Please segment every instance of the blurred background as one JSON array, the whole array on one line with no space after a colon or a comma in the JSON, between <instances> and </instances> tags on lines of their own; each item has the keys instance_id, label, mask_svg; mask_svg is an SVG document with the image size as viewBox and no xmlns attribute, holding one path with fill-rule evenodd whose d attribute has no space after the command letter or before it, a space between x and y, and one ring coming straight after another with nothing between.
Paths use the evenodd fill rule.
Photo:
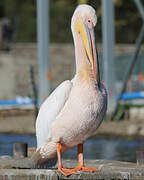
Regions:
<instances>
[{"instance_id":1,"label":"blurred background","mask_svg":"<svg viewBox=\"0 0 144 180\"><path fill-rule=\"evenodd\" d=\"M35 0L22 1L14 0L13 3L9 0L1 0L0 5L0 47L1 51L0 56L0 80L5 82L1 88L0 95L0 99L13 99L16 95L25 96L30 96L29 81L29 76L28 72L30 63L34 66L36 79L37 82L37 62L38 64L37 55L37 33L36 2ZM71 1L63 0L51 0L50 3L49 17L50 21L50 57L51 73L52 77L51 82L51 89L55 89L63 80L72 78L75 72L74 55L73 40L70 27L72 14L76 7L81 1L75 0ZM115 56L114 67L116 79L116 88L117 92L119 94L121 85L128 69L135 49L135 45L142 23L141 16L134 2L130 0L126 1L122 0L114 0L114 7L115 17L114 21L115 35ZM103 76L103 71L102 67L103 63L102 54L102 15L101 0L94 1L92 0L85 1L96 9L98 21L95 31L96 37L96 41L98 45L101 69L101 76ZM140 74L142 78L143 70L143 49L142 49L137 63L134 68L129 87L129 91L133 91L142 90L144 84L138 82ZM8 78L5 80L2 78Z\"/></svg>"},{"instance_id":2,"label":"blurred background","mask_svg":"<svg viewBox=\"0 0 144 180\"><path fill-rule=\"evenodd\" d=\"M13 3L9 0L1 0L0 5L0 11L1 25L7 23L9 27L9 41L14 42L36 42L36 21L37 23L36 14L36 0L30 0L22 1L14 0ZM98 19L98 23L96 29L97 38L97 42L102 43L101 30L101 17L102 13L101 4L101 0L94 1L92 0L83 1L77 0L65 1L67 0L50 0L50 43L72 43L72 37L70 27L72 14L79 2L86 2L95 8L97 13ZM136 7L134 1L128 0L126 2L123 0L114 0L115 14L115 19L116 43L134 44L138 35L140 28L142 24L141 16Z\"/></svg>"},{"instance_id":3,"label":"blurred background","mask_svg":"<svg viewBox=\"0 0 144 180\"><path fill-rule=\"evenodd\" d=\"M36 145L35 136L26 136L26 134L34 134L35 132L34 124L37 111L37 102L39 91L39 77L37 35L37 5L36 0L1 0L0 3L0 134L0 155L7 154L12 155L12 143L17 140L27 142L32 146ZM144 145L144 142L139 137L144 137L144 125L143 121L144 113L144 47L143 45L144 41L142 28L144 20L144 11L141 13L135 0L113 0L114 16L113 15L114 26L112 27L114 31L113 35L114 39L114 54L112 66L107 67L113 74L113 84L114 92L113 96L114 100L113 112L109 113L98 133L103 136L94 140L90 139L87 143L87 149L93 148L93 144L101 149L96 150L94 156L88 158L96 157L110 159L126 160L135 161L135 154L136 150ZM49 53L50 75L50 92L54 90L61 82L67 79L71 79L75 73L75 61L73 41L70 25L71 25L71 18L74 11L78 4L87 3L95 8L98 16L98 22L95 31L96 41L99 54L101 77L105 82L104 69L102 25L102 0L49 0ZM144 6L144 1L139 1L142 9ZM122 150L131 147L131 151L126 152ZM101 155L103 146L107 147ZM14 133L14 135L8 135L2 133ZM126 138L130 136L135 136L138 138ZM109 96L111 96L111 92L109 88ZM105 138L108 133L109 139ZM35 102L35 109L32 102ZM68 153L65 157L71 156ZM119 130L115 131L119 125ZM15 134L25 134L20 136ZM73 155L73 150L69 152ZM114 134L113 138L110 137Z\"/></svg>"}]
</instances>

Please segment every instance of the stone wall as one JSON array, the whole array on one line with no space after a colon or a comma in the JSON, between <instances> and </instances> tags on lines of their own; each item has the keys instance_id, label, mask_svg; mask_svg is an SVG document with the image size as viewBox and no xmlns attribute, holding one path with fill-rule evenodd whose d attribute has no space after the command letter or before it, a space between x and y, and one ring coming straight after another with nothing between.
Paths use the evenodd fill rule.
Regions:
<instances>
[{"instance_id":1,"label":"stone wall","mask_svg":"<svg viewBox=\"0 0 144 180\"><path fill-rule=\"evenodd\" d=\"M0 90L0 99L6 99L15 98L16 95L26 96L31 94L30 78L29 69L30 65L34 65L36 83L38 84L38 67L37 48L35 44L19 44L17 45L12 47L12 50L8 53L7 54L3 52L0 53L0 85L1 83ZM63 81L67 79L71 79L72 78L75 71L75 67L74 52L73 46L68 44L66 45L61 44L59 45L51 45L50 48L50 69L52 77L51 80L51 88L53 89L57 86Z\"/></svg>"},{"instance_id":2,"label":"stone wall","mask_svg":"<svg viewBox=\"0 0 144 180\"><path fill-rule=\"evenodd\" d=\"M16 90L15 84L16 80L15 82L15 70L14 59L12 55L11 54L7 54L1 53L0 56L0 99L7 99L11 98L15 96L15 88Z\"/></svg>"}]
</instances>

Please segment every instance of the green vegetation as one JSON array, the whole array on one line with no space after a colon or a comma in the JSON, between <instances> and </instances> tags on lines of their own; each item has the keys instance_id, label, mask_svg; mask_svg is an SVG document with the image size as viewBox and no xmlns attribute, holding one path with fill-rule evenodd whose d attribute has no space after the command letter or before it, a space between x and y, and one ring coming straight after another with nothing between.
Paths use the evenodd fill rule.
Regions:
<instances>
[{"instance_id":1,"label":"green vegetation","mask_svg":"<svg viewBox=\"0 0 144 180\"><path fill-rule=\"evenodd\" d=\"M98 17L98 24L96 30L96 34L97 34L96 38L99 43L101 40L101 13L102 15L101 6L101 0L50 0L50 38L51 42L72 42L72 37L71 33L70 26L71 17L76 6L80 3L86 2L91 5L96 9ZM0 18L5 17L12 19L14 23L14 27L16 34L16 41L28 42L28 41L32 42L36 42L36 0L0 0ZM116 41L120 43L134 43L140 30L142 22L140 15L133 1L134 0L114 0L115 6L115 13L116 21L115 19L116 35Z\"/></svg>"}]
</instances>

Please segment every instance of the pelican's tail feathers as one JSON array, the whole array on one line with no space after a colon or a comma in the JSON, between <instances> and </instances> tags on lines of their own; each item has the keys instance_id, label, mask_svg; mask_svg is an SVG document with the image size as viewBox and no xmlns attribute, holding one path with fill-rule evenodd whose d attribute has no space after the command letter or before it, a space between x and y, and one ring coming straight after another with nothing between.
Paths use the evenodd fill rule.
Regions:
<instances>
[{"instance_id":1,"label":"pelican's tail feathers","mask_svg":"<svg viewBox=\"0 0 144 180\"><path fill-rule=\"evenodd\" d=\"M53 141L48 141L50 142L45 143L42 147L37 150L32 157L33 167L31 168L39 168L41 169L46 168L50 168L55 166L57 162L56 153L56 143L51 142Z\"/></svg>"}]
</instances>

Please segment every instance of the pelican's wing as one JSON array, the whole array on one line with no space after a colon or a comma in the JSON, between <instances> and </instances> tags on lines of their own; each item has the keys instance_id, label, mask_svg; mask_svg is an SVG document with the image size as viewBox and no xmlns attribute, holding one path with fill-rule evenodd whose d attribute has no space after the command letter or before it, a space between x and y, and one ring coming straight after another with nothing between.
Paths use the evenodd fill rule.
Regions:
<instances>
[{"instance_id":1,"label":"pelican's wing","mask_svg":"<svg viewBox=\"0 0 144 180\"><path fill-rule=\"evenodd\" d=\"M69 94L71 90L72 86L72 82L68 80L60 84L53 92L45 101L42 105L39 112L36 122L36 128L37 144L37 148L40 148L49 137L50 139L51 133L51 126L52 122L56 119L56 117L59 113L63 107L69 96Z\"/></svg>"}]
</instances>

